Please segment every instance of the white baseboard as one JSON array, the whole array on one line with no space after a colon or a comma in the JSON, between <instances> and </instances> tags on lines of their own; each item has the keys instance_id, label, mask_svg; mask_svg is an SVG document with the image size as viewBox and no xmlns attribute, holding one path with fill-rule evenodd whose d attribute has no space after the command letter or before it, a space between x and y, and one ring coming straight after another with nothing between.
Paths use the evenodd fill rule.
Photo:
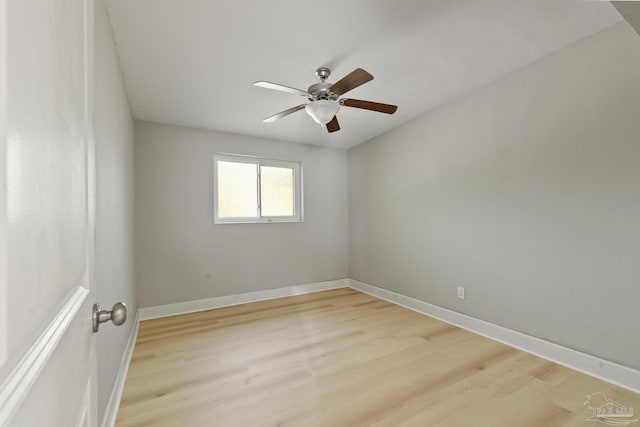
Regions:
<instances>
[{"instance_id":1,"label":"white baseboard","mask_svg":"<svg viewBox=\"0 0 640 427\"><path fill-rule=\"evenodd\" d=\"M298 295L327 290L349 287L349 278L329 281L321 282L250 292L246 293L171 304L139 308L138 311L138 316L140 320L146 320L207 310L242 304L284 297Z\"/></svg>"},{"instance_id":2,"label":"white baseboard","mask_svg":"<svg viewBox=\"0 0 640 427\"><path fill-rule=\"evenodd\" d=\"M635 392L640 394L640 371L556 344L551 342L481 320L450 310L409 297L355 280L349 279L349 286L354 289L432 317L524 351L553 362Z\"/></svg>"},{"instance_id":3,"label":"white baseboard","mask_svg":"<svg viewBox=\"0 0 640 427\"><path fill-rule=\"evenodd\" d=\"M121 361L120 366L112 391L111 395L107 404L101 425L101 427L114 427L116 420L120 402L123 392L126 379L138 332L139 322L139 316L136 314L130 333Z\"/></svg>"}]
</instances>

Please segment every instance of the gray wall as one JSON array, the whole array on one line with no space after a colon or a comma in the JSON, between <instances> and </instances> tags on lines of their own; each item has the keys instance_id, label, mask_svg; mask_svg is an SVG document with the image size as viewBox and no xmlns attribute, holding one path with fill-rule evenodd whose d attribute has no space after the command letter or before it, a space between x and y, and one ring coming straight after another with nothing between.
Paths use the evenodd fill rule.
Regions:
<instances>
[{"instance_id":1,"label":"gray wall","mask_svg":"<svg viewBox=\"0 0 640 427\"><path fill-rule=\"evenodd\" d=\"M105 308L110 308L116 301L124 301L129 307L129 319L122 327L116 328L111 325L102 326L97 336L98 362L98 414L101 421L107 403L110 396L136 312L134 255L135 251L134 236L134 224L133 121L129 108L109 19L102 1L95 1L95 124L96 150L96 267L97 301Z\"/></svg>"},{"instance_id":2,"label":"gray wall","mask_svg":"<svg viewBox=\"0 0 640 427\"><path fill-rule=\"evenodd\" d=\"M640 285L640 37L624 22L557 52L349 151L350 195L350 277L636 368L640 369L640 342L638 338ZM456 286L466 286L467 300L456 300Z\"/></svg>"},{"instance_id":3,"label":"gray wall","mask_svg":"<svg viewBox=\"0 0 640 427\"><path fill-rule=\"evenodd\" d=\"M143 122L135 122L136 156L136 231L137 241L138 295L141 307L194 300L307 283L345 278L348 273L348 181L346 152L322 147L275 141L244 136ZM212 191L213 156L216 152L253 155L286 160L302 161L304 179L304 223L243 224L213 224Z\"/></svg>"}]
</instances>

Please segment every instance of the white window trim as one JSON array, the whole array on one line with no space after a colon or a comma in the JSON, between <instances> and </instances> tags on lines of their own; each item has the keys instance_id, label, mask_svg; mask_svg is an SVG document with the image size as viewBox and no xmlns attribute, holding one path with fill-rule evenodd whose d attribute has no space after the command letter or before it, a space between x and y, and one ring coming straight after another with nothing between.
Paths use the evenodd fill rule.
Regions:
<instances>
[{"instance_id":1,"label":"white window trim","mask_svg":"<svg viewBox=\"0 0 640 427\"><path fill-rule=\"evenodd\" d=\"M213 198L214 224L262 223L303 222L303 187L302 164L298 161L291 161L274 159L254 156L222 153L215 153L213 163ZM255 164L258 166L256 179L257 195L258 217L254 218L238 217L233 218L229 217L222 218L218 216L218 176L217 165L218 161L225 161ZM265 217L261 215L261 209L260 202L261 198L260 189L260 166L268 166L292 168L294 171L294 209L295 215L290 217Z\"/></svg>"}]
</instances>

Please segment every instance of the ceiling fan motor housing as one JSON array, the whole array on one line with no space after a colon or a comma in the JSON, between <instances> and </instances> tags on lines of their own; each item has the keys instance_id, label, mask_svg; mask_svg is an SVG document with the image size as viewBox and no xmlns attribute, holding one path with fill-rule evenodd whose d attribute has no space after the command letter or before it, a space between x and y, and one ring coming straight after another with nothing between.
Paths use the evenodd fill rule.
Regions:
<instances>
[{"instance_id":1,"label":"ceiling fan motor housing","mask_svg":"<svg viewBox=\"0 0 640 427\"><path fill-rule=\"evenodd\" d=\"M333 84L326 82L331 73L330 69L326 67L321 67L316 70L316 76L320 82L312 85L307 89L308 95L308 99L311 101L324 100L337 101L339 96L329 90Z\"/></svg>"},{"instance_id":2,"label":"ceiling fan motor housing","mask_svg":"<svg viewBox=\"0 0 640 427\"><path fill-rule=\"evenodd\" d=\"M321 82L309 86L307 91L309 95L308 98L311 101L323 100L327 100L336 101L339 96L329 90L334 84L326 82Z\"/></svg>"}]
</instances>

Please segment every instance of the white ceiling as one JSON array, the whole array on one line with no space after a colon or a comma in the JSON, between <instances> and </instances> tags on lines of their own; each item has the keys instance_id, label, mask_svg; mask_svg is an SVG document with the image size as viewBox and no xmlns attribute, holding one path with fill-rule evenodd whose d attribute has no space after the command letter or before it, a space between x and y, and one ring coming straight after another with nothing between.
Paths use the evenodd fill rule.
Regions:
<instances>
[{"instance_id":1,"label":"white ceiling","mask_svg":"<svg viewBox=\"0 0 640 427\"><path fill-rule=\"evenodd\" d=\"M609 2L546 0L515 1L511 0L325 0L321 1L289 0L107 0L131 106L136 119L237 133L281 140L343 148L350 148L403 123L430 109L621 20L621 16ZM398 113L391 115L343 107L338 115L342 131L329 134L302 110L268 125L261 119L306 101L302 97L252 86L253 81L266 80L303 89L316 82L314 72L318 66L328 66L334 71L329 81L334 82L359 66L374 75L374 80L348 93L349 97L399 105Z\"/></svg>"}]
</instances>

